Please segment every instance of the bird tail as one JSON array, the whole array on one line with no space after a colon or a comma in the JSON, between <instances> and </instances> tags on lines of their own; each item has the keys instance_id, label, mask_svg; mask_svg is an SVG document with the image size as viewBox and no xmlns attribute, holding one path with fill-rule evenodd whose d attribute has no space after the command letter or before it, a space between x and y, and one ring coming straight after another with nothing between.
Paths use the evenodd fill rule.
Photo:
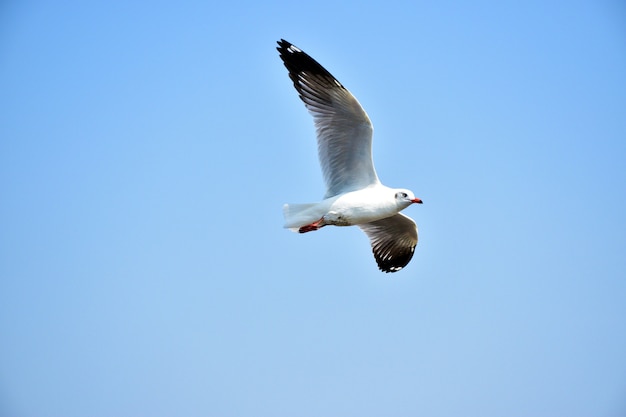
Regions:
<instances>
[{"instance_id":1,"label":"bird tail","mask_svg":"<svg viewBox=\"0 0 626 417\"><path fill-rule=\"evenodd\" d=\"M325 212L319 203L306 203L304 204L285 204L283 207L283 212L285 220L285 224L284 227L298 233L299 228L312 223L320 219L325 213Z\"/></svg>"}]
</instances>

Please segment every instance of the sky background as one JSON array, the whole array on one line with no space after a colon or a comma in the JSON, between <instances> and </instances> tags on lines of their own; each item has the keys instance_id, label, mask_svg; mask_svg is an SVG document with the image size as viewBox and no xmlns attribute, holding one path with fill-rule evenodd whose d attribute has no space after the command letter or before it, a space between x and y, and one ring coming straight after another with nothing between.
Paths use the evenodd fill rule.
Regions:
<instances>
[{"instance_id":1,"label":"sky background","mask_svg":"<svg viewBox=\"0 0 626 417\"><path fill-rule=\"evenodd\" d=\"M313 416L626 417L626 5L618 0L528 1L398 1L374 2L323 0L314 2L10 1L0 4L0 415L10 417ZM374 123L374 158L381 181L390 186L411 188L425 203L405 210L419 225L420 241L411 264L396 274L379 273L364 234L357 228L330 228L300 236L282 228L282 203L316 201L324 195L312 121L296 94L274 46L283 37L316 58L358 98Z\"/></svg>"}]
</instances>

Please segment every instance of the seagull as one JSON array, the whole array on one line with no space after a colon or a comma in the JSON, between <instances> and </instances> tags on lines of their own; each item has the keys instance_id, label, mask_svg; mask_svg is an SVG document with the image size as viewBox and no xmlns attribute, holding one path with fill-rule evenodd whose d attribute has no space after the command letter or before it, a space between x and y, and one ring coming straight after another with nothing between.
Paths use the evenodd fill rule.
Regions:
<instances>
[{"instance_id":1,"label":"seagull","mask_svg":"<svg viewBox=\"0 0 626 417\"><path fill-rule=\"evenodd\" d=\"M278 43L277 49L299 96L313 117L317 135L318 155L326 186L326 193L322 201L308 204L284 204L285 228L302 233L315 231L327 225L342 226L358 225L370 239L374 257L380 270L387 273L399 271L407 265L412 258L418 241L418 233L415 221L399 212L415 203L422 204L422 200L416 198L411 190L390 188L381 183L375 170L372 158L372 138L373 128L368 116L355 97L334 77L322 66L302 50L282 38Z\"/></svg>"}]
</instances>

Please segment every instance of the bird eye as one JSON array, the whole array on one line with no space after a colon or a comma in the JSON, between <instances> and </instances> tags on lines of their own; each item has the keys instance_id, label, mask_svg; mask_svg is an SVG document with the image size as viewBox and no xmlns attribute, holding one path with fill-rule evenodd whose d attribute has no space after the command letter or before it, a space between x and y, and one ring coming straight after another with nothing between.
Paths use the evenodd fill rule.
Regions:
<instances>
[{"instance_id":1,"label":"bird eye","mask_svg":"<svg viewBox=\"0 0 626 417\"><path fill-rule=\"evenodd\" d=\"M407 198L408 196L408 194L404 192L401 193L401 194L403 198Z\"/></svg>"},{"instance_id":2,"label":"bird eye","mask_svg":"<svg viewBox=\"0 0 626 417\"><path fill-rule=\"evenodd\" d=\"M403 192L397 192L396 194L396 198L407 198L407 193Z\"/></svg>"}]
</instances>

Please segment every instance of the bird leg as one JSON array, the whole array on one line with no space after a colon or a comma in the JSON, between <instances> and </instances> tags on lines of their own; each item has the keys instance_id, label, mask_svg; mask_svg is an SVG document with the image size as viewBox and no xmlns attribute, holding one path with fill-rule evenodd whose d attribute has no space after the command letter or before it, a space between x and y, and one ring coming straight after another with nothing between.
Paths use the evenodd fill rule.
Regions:
<instances>
[{"instance_id":1,"label":"bird leg","mask_svg":"<svg viewBox=\"0 0 626 417\"><path fill-rule=\"evenodd\" d=\"M299 233L305 233L318 230L322 227L326 225L323 223L324 219L322 216L322 218L308 225L303 226L299 228Z\"/></svg>"}]
</instances>

